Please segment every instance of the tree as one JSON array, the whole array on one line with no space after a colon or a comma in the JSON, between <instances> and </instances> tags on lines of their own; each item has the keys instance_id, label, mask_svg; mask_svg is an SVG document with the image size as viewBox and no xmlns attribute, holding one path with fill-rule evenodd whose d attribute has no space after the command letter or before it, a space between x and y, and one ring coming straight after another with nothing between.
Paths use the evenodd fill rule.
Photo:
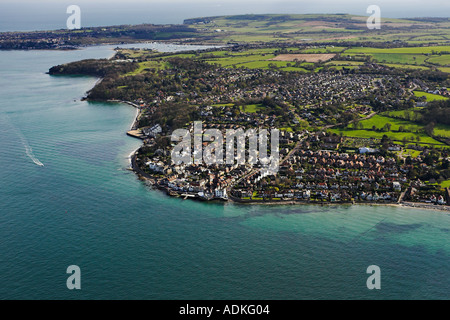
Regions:
<instances>
[{"instance_id":1,"label":"tree","mask_svg":"<svg viewBox=\"0 0 450 320\"><path fill-rule=\"evenodd\" d=\"M430 123L425 126L425 131L429 136L433 136L434 133L435 123L433 122Z\"/></svg>"},{"instance_id":2,"label":"tree","mask_svg":"<svg viewBox=\"0 0 450 320\"><path fill-rule=\"evenodd\" d=\"M442 169L447 170L449 167L449 161L445 160L442 162Z\"/></svg>"}]
</instances>

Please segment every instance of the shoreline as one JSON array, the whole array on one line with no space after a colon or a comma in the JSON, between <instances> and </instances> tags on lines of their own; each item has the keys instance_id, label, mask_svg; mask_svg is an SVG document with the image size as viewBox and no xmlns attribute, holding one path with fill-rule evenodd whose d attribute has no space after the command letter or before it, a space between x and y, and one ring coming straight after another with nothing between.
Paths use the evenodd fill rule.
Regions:
<instances>
[{"instance_id":1,"label":"shoreline","mask_svg":"<svg viewBox=\"0 0 450 320\"><path fill-rule=\"evenodd\" d=\"M114 103L118 103L130 105L136 109L136 114L132 123L129 130L126 133L128 136L142 140L144 139L144 137L141 131L139 130L138 125L138 121L141 115L142 109L138 105L134 103L129 101L115 100L107 100L107 102ZM135 151L136 152L139 148Z\"/></svg>"},{"instance_id":2,"label":"shoreline","mask_svg":"<svg viewBox=\"0 0 450 320\"><path fill-rule=\"evenodd\" d=\"M175 191L169 191L168 188L163 187L156 184L156 180L148 174L142 171L136 162L137 152L140 148L139 148L130 154L130 169L137 176L139 180L147 182L154 188L166 194L167 196L177 198L182 198L186 199L212 203L227 203L239 205L257 205L280 206L291 206L295 205L304 206L363 206L379 206L400 208L422 210L428 210L450 214L450 206L442 206L423 203L404 202L400 203L384 203L368 202L366 203L362 202L346 203L320 202L311 202L291 200L269 201L254 201L250 200L238 201L228 198L227 200L215 199L207 201L208 200L203 200L197 197L185 197L181 194Z\"/></svg>"},{"instance_id":3,"label":"shoreline","mask_svg":"<svg viewBox=\"0 0 450 320\"><path fill-rule=\"evenodd\" d=\"M312 202L292 200L268 201L239 200L235 200L231 198L223 199L204 200L196 196L184 194L184 199L188 199L211 202L217 202L222 203L226 202L243 205L313 205L328 206L352 206L357 205L368 206L390 206L403 208L407 208L438 211L450 213L450 206L446 205L438 205L423 203L404 202L398 203L375 203L353 202L344 203L322 202ZM175 197L183 197L183 194L179 194L179 193L157 185L155 178L143 172L136 162L137 153L142 146L139 147L128 155L129 163L129 169L132 171L138 176L139 180L149 182L154 187L161 191L165 191L168 196ZM129 105L136 108L136 114L129 131L125 134L129 136L143 140L144 138L138 128L138 120L141 114L142 110L138 105L130 101L116 100L106 100L112 103L120 103ZM98 78L94 86L94 87L100 83L104 78Z\"/></svg>"}]
</instances>

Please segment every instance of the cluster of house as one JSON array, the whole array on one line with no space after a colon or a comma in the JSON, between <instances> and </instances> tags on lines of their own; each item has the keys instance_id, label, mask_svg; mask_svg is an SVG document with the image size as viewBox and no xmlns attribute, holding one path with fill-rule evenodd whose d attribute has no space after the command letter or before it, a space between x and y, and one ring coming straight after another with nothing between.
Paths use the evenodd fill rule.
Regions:
<instances>
[{"instance_id":1,"label":"cluster of house","mask_svg":"<svg viewBox=\"0 0 450 320\"><path fill-rule=\"evenodd\" d=\"M219 165L172 165L168 149L145 160L147 171L154 175L157 185L173 194L204 199L224 199L260 201L274 199L343 202L396 202L409 190L411 181L407 178L408 166L398 164L395 158L380 155L378 148L369 145L347 153L337 151L343 141L343 137L312 134L306 131L294 132L281 131L280 140L281 146L280 155L286 156L277 175L269 174L257 166ZM243 112L245 107L236 112L236 106L219 105L228 102L267 97L302 106L300 117L318 122L328 116L314 109L329 105L353 105L348 111L364 115L372 113L367 97L368 92L376 92L378 101L389 101L388 95L398 100L410 93L405 86L419 86L415 83L405 84L403 80L396 76L361 74L312 73L295 77L282 77L282 73L274 70L261 70L217 68L205 71L194 81L204 86L208 85L212 91L192 90L192 85L183 84L184 91L168 93L159 91L153 103L147 104L141 101L148 108L155 107L155 102L173 101L181 99L197 106L199 115L205 124L205 129L217 129L222 130L244 128L273 127L277 120L276 115L259 112ZM168 131L158 124L144 129L144 134L151 139ZM299 117L292 111L288 114L293 122ZM399 146L391 145L388 151L400 151ZM441 203L443 198L437 195L434 202ZM291 152L294 143L298 143L295 152ZM314 144L314 150L309 150L310 144ZM268 83L268 78L277 80Z\"/></svg>"},{"instance_id":2,"label":"cluster of house","mask_svg":"<svg viewBox=\"0 0 450 320\"><path fill-rule=\"evenodd\" d=\"M263 113L251 112L239 112L238 114L234 114L230 108L223 106L209 106L199 107L199 113L200 117L206 124L207 122L209 128L218 129L232 129L244 126L249 126L257 128L260 127L273 127L276 120L276 115L268 115Z\"/></svg>"},{"instance_id":3,"label":"cluster of house","mask_svg":"<svg viewBox=\"0 0 450 320\"><path fill-rule=\"evenodd\" d=\"M24 39L21 38L23 34L17 33L10 32L6 33L3 33L0 38L0 49L23 49L30 50L46 48L47 49L74 49L74 47L66 44L66 41L71 39L65 39L62 37L55 37L53 33L44 32L40 33L36 32L35 34L31 33L27 34L30 35Z\"/></svg>"},{"instance_id":4,"label":"cluster of house","mask_svg":"<svg viewBox=\"0 0 450 320\"><path fill-rule=\"evenodd\" d=\"M436 87L435 89L431 89L427 87L423 89L425 90L424 91L428 93L433 94L445 96L450 96L450 91L448 91L447 87Z\"/></svg>"},{"instance_id":5,"label":"cluster of house","mask_svg":"<svg viewBox=\"0 0 450 320\"><path fill-rule=\"evenodd\" d=\"M310 73L295 77L291 76L287 77L280 72L275 70L251 69L239 68L235 69L219 67L211 70L204 71L194 83L183 84L182 89L177 92L166 92L159 90L156 94L153 102L161 103L169 101L184 100L189 99L190 103L195 105L216 104L245 99L260 99L269 96L281 101L289 102L297 105L318 107L330 104L336 104L362 100L367 97L368 90L374 90L378 88L375 84L377 77L383 78L384 82L389 84L396 83L400 84L400 78L384 75L358 74L351 74L345 75L330 73ZM201 86L210 88L212 90L193 90L196 83ZM163 70L168 75L182 70Z\"/></svg>"},{"instance_id":6,"label":"cluster of house","mask_svg":"<svg viewBox=\"0 0 450 320\"><path fill-rule=\"evenodd\" d=\"M169 165L157 158L151 160L147 159L146 165L152 174L156 179L155 184L160 188L164 189L170 194L184 197L197 198L205 200L211 200L215 199L224 200L228 200L228 187L238 179L250 171L252 167L248 166L235 164L231 165L213 165L209 166L205 165Z\"/></svg>"},{"instance_id":7,"label":"cluster of house","mask_svg":"<svg viewBox=\"0 0 450 320\"><path fill-rule=\"evenodd\" d=\"M288 200L309 200L313 199L327 200L332 202L345 201L397 201L408 181L406 177L397 167L394 159L370 154L350 154L324 150L315 151L301 149L282 164L278 177L267 177L263 179L257 179L253 181L251 177L240 183L233 191L233 195L242 198L278 198Z\"/></svg>"},{"instance_id":8,"label":"cluster of house","mask_svg":"<svg viewBox=\"0 0 450 320\"><path fill-rule=\"evenodd\" d=\"M283 131L280 135L281 148L280 153L284 158L278 174L274 175L262 169L260 165L195 165L175 165L171 163L170 150L158 150L154 156L145 159L147 171L154 177L157 186L166 190L169 194L209 200L215 199L245 201L268 201L273 200L347 202L398 202L403 195L409 200L440 204L445 204L447 200L442 194L427 196L422 195L420 190L425 186L420 180L410 181L407 177L409 171L415 166L426 165L420 156L413 159L411 164L399 163L394 157L382 156L377 148L368 147L356 148L354 154L336 151L344 138L323 133L310 133L306 131L299 134ZM309 143L316 140L320 141L319 147L311 151ZM297 147L294 151L285 145L297 142ZM228 125L213 125L217 128L226 129ZM398 150L398 146L392 145L389 149Z\"/></svg>"}]
</instances>

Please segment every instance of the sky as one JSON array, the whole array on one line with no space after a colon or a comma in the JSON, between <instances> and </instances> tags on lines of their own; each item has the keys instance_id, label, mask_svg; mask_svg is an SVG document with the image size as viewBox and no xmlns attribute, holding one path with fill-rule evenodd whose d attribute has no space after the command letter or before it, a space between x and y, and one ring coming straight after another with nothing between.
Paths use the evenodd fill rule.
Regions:
<instances>
[{"instance_id":1,"label":"sky","mask_svg":"<svg viewBox=\"0 0 450 320\"><path fill-rule=\"evenodd\" d=\"M66 10L69 5L78 5L81 9L83 27L128 24L153 23L153 24L182 23L184 19L195 17L242 14L283 13L294 13L298 14L315 13L347 13L359 15L367 15L366 10L369 5L379 5L383 17L396 18L426 16L450 17L450 0L303 0L144 0L4 0L0 0L0 31L18 31L43 30L64 28L68 17Z\"/></svg>"}]
</instances>

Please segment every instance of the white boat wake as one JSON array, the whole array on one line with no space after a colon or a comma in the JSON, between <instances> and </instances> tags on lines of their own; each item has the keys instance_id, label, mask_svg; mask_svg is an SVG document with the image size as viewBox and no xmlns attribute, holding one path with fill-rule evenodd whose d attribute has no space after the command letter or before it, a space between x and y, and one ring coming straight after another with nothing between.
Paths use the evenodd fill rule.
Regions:
<instances>
[{"instance_id":1,"label":"white boat wake","mask_svg":"<svg viewBox=\"0 0 450 320\"><path fill-rule=\"evenodd\" d=\"M41 166L43 167L44 165L40 160L36 158L36 157L33 153L33 151L31 147L28 144L26 140L22 140L22 142L25 148L27 156L33 161L36 165Z\"/></svg>"},{"instance_id":2,"label":"white boat wake","mask_svg":"<svg viewBox=\"0 0 450 320\"><path fill-rule=\"evenodd\" d=\"M32 147L29 144L27 140L23 134L18 128L13 125L8 116L9 115L4 115L7 120L7 122L9 125L13 130L19 137L23 146L24 146L26 155L37 165L43 167L44 167L44 164L34 155Z\"/></svg>"}]
</instances>

